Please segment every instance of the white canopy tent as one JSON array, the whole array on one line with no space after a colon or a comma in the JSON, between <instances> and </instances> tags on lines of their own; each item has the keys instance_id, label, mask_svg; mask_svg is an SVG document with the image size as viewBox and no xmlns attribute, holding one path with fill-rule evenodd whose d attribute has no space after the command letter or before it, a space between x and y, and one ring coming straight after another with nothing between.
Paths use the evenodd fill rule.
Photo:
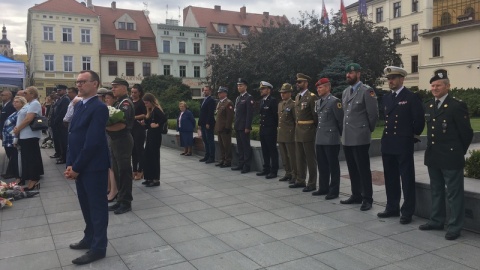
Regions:
<instances>
[{"instance_id":1,"label":"white canopy tent","mask_svg":"<svg viewBox=\"0 0 480 270\"><path fill-rule=\"evenodd\" d=\"M25 62L16 61L0 55L0 85L14 85L22 89L26 88L25 87Z\"/></svg>"}]
</instances>

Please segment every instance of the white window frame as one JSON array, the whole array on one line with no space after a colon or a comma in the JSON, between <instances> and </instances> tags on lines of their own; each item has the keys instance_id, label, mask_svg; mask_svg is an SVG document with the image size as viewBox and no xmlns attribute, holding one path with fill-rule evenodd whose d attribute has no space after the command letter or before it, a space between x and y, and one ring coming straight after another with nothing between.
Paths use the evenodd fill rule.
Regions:
<instances>
[{"instance_id":1,"label":"white window frame","mask_svg":"<svg viewBox=\"0 0 480 270\"><path fill-rule=\"evenodd\" d=\"M82 56L82 70L91 70L92 68L92 57L90 56ZM89 65L89 68L86 68L86 65Z\"/></svg>"},{"instance_id":2,"label":"white window frame","mask_svg":"<svg viewBox=\"0 0 480 270\"><path fill-rule=\"evenodd\" d=\"M73 28L69 27L63 27L62 30L62 42L73 42ZM64 39L66 34L66 40Z\"/></svg>"},{"instance_id":3,"label":"white window frame","mask_svg":"<svg viewBox=\"0 0 480 270\"><path fill-rule=\"evenodd\" d=\"M89 29L82 28L81 31L81 42L84 43L91 43L91 30Z\"/></svg>"},{"instance_id":4,"label":"white window frame","mask_svg":"<svg viewBox=\"0 0 480 270\"><path fill-rule=\"evenodd\" d=\"M52 54L45 54L44 57L44 67L45 71L47 71L51 72L55 71L55 56ZM51 56L51 59L46 59L49 58L50 58ZM47 68L47 64L48 62L48 66Z\"/></svg>"},{"instance_id":5,"label":"white window frame","mask_svg":"<svg viewBox=\"0 0 480 270\"><path fill-rule=\"evenodd\" d=\"M227 31L227 25L223 24L219 24L218 27L218 32L221 33L226 33Z\"/></svg>"},{"instance_id":6,"label":"white window frame","mask_svg":"<svg viewBox=\"0 0 480 270\"><path fill-rule=\"evenodd\" d=\"M73 72L73 56L71 55L64 55L63 60L63 71L66 72Z\"/></svg>"},{"instance_id":7,"label":"white window frame","mask_svg":"<svg viewBox=\"0 0 480 270\"><path fill-rule=\"evenodd\" d=\"M43 40L46 41L54 41L54 27L52 26L43 26Z\"/></svg>"}]
</instances>

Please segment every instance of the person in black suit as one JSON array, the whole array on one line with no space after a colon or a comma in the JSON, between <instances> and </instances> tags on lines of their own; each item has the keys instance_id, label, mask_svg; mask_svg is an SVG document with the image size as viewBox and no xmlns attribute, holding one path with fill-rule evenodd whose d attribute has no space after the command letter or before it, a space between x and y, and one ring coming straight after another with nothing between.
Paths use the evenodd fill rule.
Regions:
<instances>
[{"instance_id":1,"label":"person in black suit","mask_svg":"<svg viewBox=\"0 0 480 270\"><path fill-rule=\"evenodd\" d=\"M17 110L13 107L12 100L12 92L8 90L4 90L1 94L1 99L3 104L1 112L0 121L0 131L3 130L3 129L5 122L10 115L16 111ZM12 157L12 155L16 154L16 149L12 147L5 147L5 151L8 159L10 160ZM15 173L13 172L8 171L9 165L6 172L1 176L5 179L13 177ZM0 133L0 139L3 140L3 137Z\"/></svg>"},{"instance_id":2,"label":"person in black suit","mask_svg":"<svg viewBox=\"0 0 480 270\"><path fill-rule=\"evenodd\" d=\"M450 217L447 223L448 227L445 240L454 240L458 238L463 227L465 215L464 202L464 172L465 160L464 156L467 152L473 137L473 131L470 122L468 109L466 103L453 97L449 94L450 84L446 70L437 70L434 76L430 81L432 93L434 97L425 104L425 118L427 125L427 148L425 152L424 164L427 166L430 179L431 197L431 212L429 221L425 224L419 226L419 230L442 230L446 219L446 198L450 213Z\"/></svg>"},{"instance_id":3,"label":"person in black suit","mask_svg":"<svg viewBox=\"0 0 480 270\"><path fill-rule=\"evenodd\" d=\"M383 96L385 126L381 141L381 148L384 171L387 200L387 204L385 210L376 215L381 218L398 217L401 213L400 224L407 224L411 222L415 209L415 186L414 143L419 141L418 137L422 132L425 125L423 104L418 96L403 86L404 79L408 72L402 68L393 66L389 66L383 70L388 81L391 92ZM400 209L401 192L403 188L403 193L404 201Z\"/></svg>"},{"instance_id":4,"label":"person in black suit","mask_svg":"<svg viewBox=\"0 0 480 270\"><path fill-rule=\"evenodd\" d=\"M60 155L57 160L56 164L64 164L66 159L67 150L67 146L68 128L63 124L63 120L65 116L68 109L68 105L70 104L70 99L67 94L67 86L63 85L57 85L57 94L59 98L54 106L52 127L54 140L54 144L58 144L59 146Z\"/></svg>"},{"instance_id":5,"label":"person in black suit","mask_svg":"<svg viewBox=\"0 0 480 270\"><path fill-rule=\"evenodd\" d=\"M64 174L67 179L75 180L78 198L86 226L83 239L79 242L69 246L72 250L89 249L87 253L73 260L72 263L80 265L89 263L105 257L108 242L107 238L108 216L108 205L106 193L108 179L109 153L105 128L109 115L107 107L96 97L97 89L100 83L99 75L92 71L83 71L78 75L76 83L84 100L75 105L74 114L69 128L68 145L68 151L66 163L67 167Z\"/></svg>"},{"instance_id":6,"label":"person in black suit","mask_svg":"<svg viewBox=\"0 0 480 270\"><path fill-rule=\"evenodd\" d=\"M205 86L202 91L203 91L205 97L201 105L199 118L198 121L198 126L201 130L202 138L204 145L205 150L205 154L203 158L198 161L208 163L215 163L215 145L214 138L215 118L216 100L211 96L212 92L210 86Z\"/></svg>"},{"instance_id":7,"label":"person in black suit","mask_svg":"<svg viewBox=\"0 0 480 270\"><path fill-rule=\"evenodd\" d=\"M278 170L279 164L278 154L276 140L277 136L278 118L278 104L276 99L270 95L274 87L269 83L262 80L259 86L262 99L260 106L260 141L264 163L263 167L263 171L256 174L258 176L264 176L268 179L276 178Z\"/></svg>"},{"instance_id":8,"label":"person in black suit","mask_svg":"<svg viewBox=\"0 0 480 270\"><path fill-rule=\"evenodd\" d=\"M248 83L245 79L239 78L237 84L237 88L240 94L237 98L235 104L235 113L234 128L236 132L237 145L238 155L238 165L230 169L235 170L241 170L241 174L250 172L250 168L252 156L252 151L250 143L250 133L252 129L253 113L253 104L254 102L252 97L247 91L247 87Z\"/></svg>"}]
</instances>

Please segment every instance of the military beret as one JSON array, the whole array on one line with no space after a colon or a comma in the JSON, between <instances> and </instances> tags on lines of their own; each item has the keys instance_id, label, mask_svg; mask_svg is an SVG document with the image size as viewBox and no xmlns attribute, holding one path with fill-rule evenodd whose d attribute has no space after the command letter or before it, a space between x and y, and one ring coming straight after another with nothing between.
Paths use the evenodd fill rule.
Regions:
<instances>
[{"instance_id":1,"label":"military beret","mask_svg":"<svg viewBox=\"0 0 480 270\"><path fill-rule=\"evenodd\" d=\"M65 85L57 85L56 88L57 92L59 90L66 90L68 87Z\"/></svg>"},{"instance_id":2,"label":"military beret","mask_svg":"<svg viewBox=\"0 0 480 270\"><path fill-rule=\"evenodd\" d=\"M398 76L406 77L407 73L408 72L404 69L399 67L393 66L387 66L384 70L385 77L389 77Z\"/></svg>"},{"instance_id":3,"label":"military beret","mask_svg":"<svg viewBox=\"0 0 480 270\"><path fill-rule=\"evenodd\" d=\"M296 76L297 77L296 81L311 81L311 78L308 76L302 73L297 73Z\"/></svg>"},{"instance_id":4,"label":"military beret","mask_svg":"<svg viewBox=\"0 0 480 270\"><path fill-rule=\"evenodd\" d=\"M278 92L282 93L287 92L291 92L293 91L292 86L292 85L288 83L284 83L282 86L280 91Z\"/></svg>"},{"instance_id":5,"label":"military beret","mask_svg":"<svg viewBox=\"0 0 480 270\"><path fill-rule=\"evenodd\" d=\"M248 85L248 83L245 79L241 78L239 78L237 82L237 86L239 84L243 84Z\"/></svg>"},{"instance_id":6,"label":"military beret","mask_svg":"<svg viewBox=\"0 0 480 270\"><path fill-rule=\"evenodd\" d=\"M317 87L320 85L325 84L330 82L328 78L321 78L320 81L319 79L315 85Z\"/></svg>"},{"instance_id":7,"label":"military beret","mask_svg":"<svg viewBox=\"0 0 480 270\"><path fill-rule=\"evenodd\" d=\"M259 88L261 89L264 88L268 88L273 89L273 85L265 81L261 81L260 84Z\"/></svg>"},{"instance_id":8,"label":"military beret","mask_svg":"<svg viewBox=\"0 0 480 270\"><path fill-rule=\"evenodd\" d=\"M123 85L127 87L129 87L129 83L125 80L117 77L112 82L111 84L113 85L118 84Z\"/></svg>"},{"instance_id":9,"label":"military beret","mask_svg":"<svg viewBox=\"0 0 480 270\"><path fill-rule=\"evenodd\" d=\"M444 79L448 79L446 70L440 69L441 70L437 70L434 72L434 76L430 79L430 84L435 81Z\"/></svg>"},{"instance_id":10,"label":"military beret","mask_svg":"<svg viewBox=\"0 0 480 270\"><path fill-rule=\"evenodd\" d=\"M355 71L361 71L362 69L362 68L359 64L355 63L351 63L347 65L345 69L346 72Z\"/></svg>"},{"instance_id":11,"label":"military beret","mask_svg":"<svg viewBox=\"0 0 480 270\"><path fill-rule=\"evenodd\" d=\"M97 91L97 95L104 95L108 93L109 92L111 92L111 90L104 88L99 88Z\"/></svg>"},{"instance_id":12,"label":"military beret","mask_svg":"<svg viewBox=\"0 0 480 270\"><path fill-rule=\"evenodd\" d=\"M220 86L218 90L218 93L223 93L221 92L228 93L228 88L223 86Z\"/></svg>"}]
</instances>

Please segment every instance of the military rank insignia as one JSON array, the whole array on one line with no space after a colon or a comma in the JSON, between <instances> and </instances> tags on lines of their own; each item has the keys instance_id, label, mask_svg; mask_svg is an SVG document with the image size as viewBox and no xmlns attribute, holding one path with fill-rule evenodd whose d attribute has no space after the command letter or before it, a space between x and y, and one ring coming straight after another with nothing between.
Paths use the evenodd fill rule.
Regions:
<instances>
[{"instance_id":1,"label":"military rank insignia","mask_svg":"<svg viewBox=\"0 0 480 270\"><path fill-rule=\"evenodd\" d=\"M342 108L342 104L340 103L341 102L337 103L337 108L340 109Z\"/></svg>"}]
</instances>

